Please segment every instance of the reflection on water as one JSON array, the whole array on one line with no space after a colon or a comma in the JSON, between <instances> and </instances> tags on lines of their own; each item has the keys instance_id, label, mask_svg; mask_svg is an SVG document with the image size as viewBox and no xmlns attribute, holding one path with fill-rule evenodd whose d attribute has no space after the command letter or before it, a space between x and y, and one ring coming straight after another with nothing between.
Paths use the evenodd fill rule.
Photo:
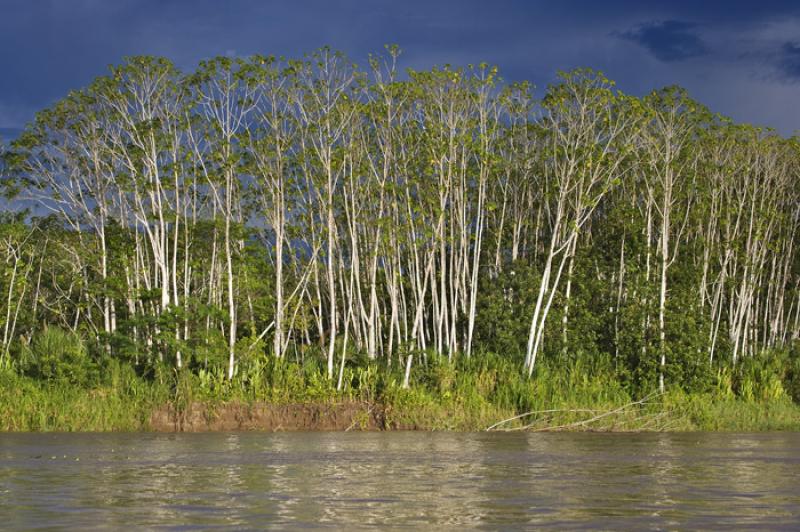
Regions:
<instances>
[{"instance_id":1,"label":"reflection on water","mask_svg":"<svg viewBox=\"0 0 800 532\"><path fill-rule=\"evenodd\" d=\"M134 526L263 528L318 524L338 528L356 525L543 525L555 528L641 528L792 527L800 523L800 434L479 434L439 433L234 433L226 434L0 434L0 527L22 529L52 526L118 528Z\"/></svg>"}]
</instances>

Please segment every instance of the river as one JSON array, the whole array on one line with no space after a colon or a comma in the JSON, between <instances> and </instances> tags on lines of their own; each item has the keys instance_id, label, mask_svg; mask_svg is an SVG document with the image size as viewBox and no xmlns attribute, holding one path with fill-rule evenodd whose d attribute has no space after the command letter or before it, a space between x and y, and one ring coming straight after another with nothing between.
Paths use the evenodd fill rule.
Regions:
<instances>
[{"instance_id":1,"label":"river","mask_svg":"<svg viewBox=\"0 0 800 532\"><path fill-rule=\"evenodd\" d=\"M483 527L540 526L551 528L653 529L742 527L755 529L800 527L800 433L727 434L723 433L628 434L553 433L549 434L388 432L384 433L338 433L76 434L0 434L0 527L5 529L66 528L275 528L321 526L342 529L371 525L425 527Z\"/></svg>"}]
</instances>

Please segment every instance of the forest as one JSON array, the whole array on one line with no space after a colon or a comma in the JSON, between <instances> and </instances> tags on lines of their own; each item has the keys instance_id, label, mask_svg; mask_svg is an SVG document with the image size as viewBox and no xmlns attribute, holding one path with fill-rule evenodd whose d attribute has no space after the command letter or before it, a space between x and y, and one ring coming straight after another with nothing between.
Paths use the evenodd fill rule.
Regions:
<instances>
[{"instance_id":1,"label":"forest","mask_svg":"<svg viewBox=\"0 0 800 532\"><path fill-rule=\"evenodd\" d=\"M399 48L390 45L362 68L327 47L294 61L270 56L220 57L201 62L193 72L181 72L166 58L133 57L39 113L19 137L0 145L4 207L0 221L0 398L0 429L139 426L103 421L104 409L140 408L140 422L158 404L184 405L201 400L286 402L354 400L392 404L412 426L435 425L432 403L444 409L440 421L461 412L478 412L462 428L542 409L564 409L564 421L580 421L579 407L628 404L642 397L659 397L659 410L632 427L671 409L695 405L693 426L716 428L708 404L739 404L758 420L768 408L790 417L772 426L800 426L800 142L771 130L735 122L704 107L680 87L665 87L640 98L625 94L600 72L585 68L563 73L548 87L506 82L487 64L416 71L402 68Z\"/></svg>"}]
</instances>

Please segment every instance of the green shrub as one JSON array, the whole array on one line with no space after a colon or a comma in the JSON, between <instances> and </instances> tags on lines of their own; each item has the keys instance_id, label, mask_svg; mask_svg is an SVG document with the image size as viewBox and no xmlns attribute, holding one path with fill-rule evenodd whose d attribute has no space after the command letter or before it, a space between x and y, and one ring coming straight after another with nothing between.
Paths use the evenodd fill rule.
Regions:
<instances>
[{"instance_id":1,"label":"green shrub","mask_svg":"<svg viewBox=\"0 0 800 532\"><path fill-rule=\"evenodd\" d=\"M96 382L98 375L97 366L89 355L85 344L77 334L57 327L46 327L41 331L34 335L29 345L23 347L21 354L21 367L27 375L50 382L67 383L78 386L84 387Z\"/></svg>"},{"instance_id":2,"label":"green shrub","mask_svg":"<svg viewBox=\"0 0 800 532\"><path fill-rule=\"evenodd\" d=\"M791 349L788 353L784 365L785 369L783 381L783 386L786 392L792 399L796 403L800 403L800 341L795 341Z\"/></svg>"}]
</instances>

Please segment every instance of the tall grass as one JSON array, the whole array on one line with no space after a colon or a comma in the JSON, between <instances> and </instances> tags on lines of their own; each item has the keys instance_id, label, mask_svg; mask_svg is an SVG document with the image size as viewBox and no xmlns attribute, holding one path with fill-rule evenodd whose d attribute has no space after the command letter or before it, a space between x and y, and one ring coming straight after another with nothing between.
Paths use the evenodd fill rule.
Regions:
<instances>
[{"instance_id":1,"label":"tall grass","mask_svg":"<svg viewBox=\"0 0 800 532\"><path fill-rule=\"evenodd\" d=\"M710 390L688 393L679 387L641 403L625 387L610 362L601 358L544 359L530 379L522 373L519 361L491 353L477 353L470 359L461 358L452 363L432 352L416 355L409 388L403 388L403 367L395 363L392 368L351 355L344 368L341 390L328 378L322 356L308 356L300 363L261 355L243 362L232 381L226 379L223 367L176 371L164 366L144 378L131 365L112 360L94 364L103 377L76 383L70 377L41 378L35 371L7 363L0 370L0 430L110 431L146 430L153 411L168 404L178 411L198 402L214 408L227 403L304 403L369 402L383 410L388 427L440 430L482 430L502 420L521 416L497 427L505 430L578 429L601 430L800 430L800 408L790 398L791 376L779 368L751 362L738 366L734 372L720 369Z\"/></svg>"},{"instance_id":2,"label":"tall grass","mask_svg":"<svg viewBox=\"0 0 800 532\"><path fill-rule=\"evenodd\" d=\"M114 374L109 384L87 388L75 386L67 382L48 382L21 375L15 371L0 371L0 430L9 431L122 431L140 430L146 427L153 409L169 399L169 393L165 387L146 381L135 375L130 366L114 365L112 370Z\"/></svg>"}]
</instances>

